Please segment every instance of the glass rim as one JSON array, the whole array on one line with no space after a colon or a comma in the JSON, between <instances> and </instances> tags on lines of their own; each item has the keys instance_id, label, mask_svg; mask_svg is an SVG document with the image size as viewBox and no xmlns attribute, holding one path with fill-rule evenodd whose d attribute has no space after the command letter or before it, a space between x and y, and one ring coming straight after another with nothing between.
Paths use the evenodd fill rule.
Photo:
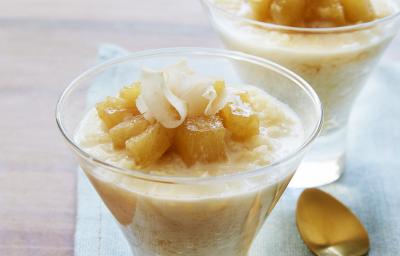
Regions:
<instances>
[{"instance_id":1,"label":"glass rim","mask_svg":"<svg viewBox=\"0 0 400 256\"><path fill-rule=\"evenodd\" d=\"M323 109L319 98L316 93L308 83L298 75L286 68L269 60L239 52L220 49L193 47L178 47L176 48L162 48L158 49L141 51L128 54L125 56L112 59L96 65L84 72L73 80L66 88L61 95L56 106L56 121L58 128L66 141L78 155L82 157L86 160L110 170L144 180L162 183L184 184L188 184L208 182L214 182L224 180L228 180L246 177L253 177L282 164L292 159L305 150L308 146L318 135L322 127L323 119ZM155 56L164 56L185 55L183 54L216 57L245 61L267 68L284 76L301 88L311 99L318 117L318 121L314 124L311 134L307 137L303 139L301 144L291 153L265 166L240 172L214 176L200 177L178 176L169 176L146 173L141 170L135 170L119 167L97 158L88 153L79 146L75 141L73 136L69 136L64 126L63 118L61 113L64 106L64 101L75 88L79 86L80 82L86 78L97 74L116 65L136 59Z\"/></svg>"},{"instance_id":2,"label":"glass rim","mask_svg":"<svg viewBox=\"0 0 400 256\"><path fill-rule=\"evenodd\" d=\"M290 31L294 32L313 33L317 34L320 33L336 33L355 31L369 28L377 25L383 23L385 23L399 17L400 15L400 8L397 9L396 12L390 15L367 22L337 27L325 28L314 28L298 27L283 25L276 24L272 23L259 21L245 17L240 16L236 14L229 12L213 3L212 0L199 0L210 9L216 10L220 12L224 15L232 19L237 19L250 24L273 30Z\"/></svg>"}]
</instances>

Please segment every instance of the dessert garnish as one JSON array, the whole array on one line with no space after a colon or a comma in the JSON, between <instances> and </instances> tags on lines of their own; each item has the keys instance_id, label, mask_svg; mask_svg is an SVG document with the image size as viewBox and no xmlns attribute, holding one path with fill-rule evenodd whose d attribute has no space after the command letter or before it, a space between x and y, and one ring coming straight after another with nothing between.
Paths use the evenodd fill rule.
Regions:
<instances>
[{"instance_id":1,"label":"dessert garnish","mask_svg":"<svg viewBox=\"0 0 400 256\"><path fill-rule=\"evenodd\" d=\"M127 155L134 160L136 166L143 167L155 162L168 152L175 152L188 167L196 163L209 163L222 161L226 160L226 142L228 133L230 139L240 142L245 141L259 133L259 118L252 108L251 103L251 98L246 91L228 88L223 80L204 77L198 77L183 61L161 70L143 69L140 80L121 89L117 97L109 97L96 105L97 114L104 124L111 138L115 150L126 150Z\"/></svg>"},{"instance_id":2,"label":"dessert garnish","mask_svg":"<svg viewBox=\"0 0 400 256\"><path fill-rule=\"evenodd\" d=\"M281 25L300 27L308 27L312 28L325 27L336 27L368 22L377 18L372 4L370 0L247 0L251 9L252 17L258 21L269 22Z\"/></svg>"}]
</instances>

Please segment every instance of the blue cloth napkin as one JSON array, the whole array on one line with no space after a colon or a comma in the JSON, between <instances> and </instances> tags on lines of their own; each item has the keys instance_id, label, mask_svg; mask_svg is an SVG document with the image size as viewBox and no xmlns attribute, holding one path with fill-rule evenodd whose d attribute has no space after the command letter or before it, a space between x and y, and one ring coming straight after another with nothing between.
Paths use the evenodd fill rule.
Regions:
<instances>
[{"instance_id":1,"label":"blue cloth napkin","mask_svg":"<svg viewBox=\"0 0 400 256\"><path fill-rule=\"evenodd\" d=\"M349 125L346 171L339 181L323 188L349 206L361 219L369 232L371 243L371 250L369 255L399 255L400 250L400 101L400 63L388 63L379 65L355 104ZM75 256L131 256L128 245L110 214L82 172L79 170L78 181L77 219L75 237ZM311 255L299 236L295 222L295 208L297 199L302 189L287 189L260 232L250 252L250 256L272 255L276 256L295 255ZM105 45L99 48L99 61L103 61L126 54L125 50L113 45ZM88 101L96 100L97 91L102 89L102 84L112 81L113 77L105 77L95 84Z\"/></svg>"}]
</instances>

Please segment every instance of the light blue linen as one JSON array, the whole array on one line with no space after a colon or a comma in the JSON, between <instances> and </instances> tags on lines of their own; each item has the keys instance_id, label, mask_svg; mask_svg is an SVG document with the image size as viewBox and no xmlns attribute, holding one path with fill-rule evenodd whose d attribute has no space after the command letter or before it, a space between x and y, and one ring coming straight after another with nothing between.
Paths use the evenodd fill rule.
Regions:
<instances>
[{"instance_id":1,"label":"light blue linen","mask_svg":"<svg viewBox=\"0 0 400 256\"><path fill-rule=\"evenodd\" d=\"M400 255L400 63L388 63L378 66L356 103L349 123L347 157L345 175L336 183L322 188L341 200L353 210L361 219L369 232L371 241L371 251L369 255ZM126 256L131 255L127 244L118 227L114 222L110 214L81 171L79 171L78 180L77 220L75 235L75 256ZM295 221L295 205L301 189L288 189L268 219L258 236L250 254L252 256L272 255L276 256L297 255L311 255L303 243L297 231ZM99 62L126 54L126 50L110 45L100 47ZM96 90L101 90L101 86L96 84L88 100L96 100ZM114 78L108 77L96 83L104 83Z\"/></svg>"}]
</instances>

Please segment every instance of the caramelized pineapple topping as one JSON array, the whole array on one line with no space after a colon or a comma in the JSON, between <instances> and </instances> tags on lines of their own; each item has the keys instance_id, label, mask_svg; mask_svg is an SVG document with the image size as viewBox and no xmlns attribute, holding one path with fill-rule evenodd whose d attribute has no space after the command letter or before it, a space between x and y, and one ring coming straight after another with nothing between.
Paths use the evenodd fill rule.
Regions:
<instances>
[{"instance_id":1,"label":"caramelized pineapple topping","mask_svg":"<svg viewBox=\"0 0 400 256\"><path fill-rule=\"evenodd\" d=\"M142 133L127 140L126 143L126 148L127 154L135 160L136 165L142 167L150 164L154 162L160 158L168 149L172 145L173 137L173 130L165 128L159 123L155 123L150 126Z\"/></svg>"},{"instance_id":2,"label":"caramelized pineapple topping","mask_svg":"<svg viewBox=\"0 0 400 256\"><path fill-rule=\"evenodd\" d=\"M339 0L314 0L315 4L309 5L304 16L305 21L309 27L329 27L342 26L346 25L346 19L343 6Z\"/></svg>"},{"instance_id":3,"label":"caramelized pineapple topping","mask_svg":"<svg viewBox=\"0 0 400 256\"><path fill-rule=\"evenodd\" d=\"M305 0L273 0L270 7L270 14L273 21L278 24L290 26L295 26L301 23L303 18L303 13L305 12L306 6Z\"/></svg>"},{"instance_id":4,"label":"caramelized pineapple topping","mask_svg":"<svg viewBox=\"0 0 400 256\"><path fill-rule=\"evenodd\" d=\"M225 129L221 120L218 116L214 115L212 116L202 116L189 118L180 126L177 129L175 137L175 149L185 163L190 166L197 162L206 162L206 163L225 160L226 159L225 144Z\"/></svg>"},{"instance_id":5,"label":"caramelized pineapple topping","mask_svg":"<svg viewBox=\"0 0 400 256\"><path fill-rule=\"evenodd\" d=\"M127 86L121 89L118 96L126 101L126 107L130 110L135 114L140 114L139 111L136 106L136 100L140 94L141 91L140 84L139 82L136 82L131 85L132 86Z\"/></svg>"},{"instance_id":6,"label":"caramelized pineapple topping","mask_svg":"<svg viewBox=\"0 0 400 256\"><path fill-rule=\"evenodd\" d=\"M126 101L120 98L112 97L108 97L104 100L106 101L101 102L96 105L96 109L99 116L102 120L108 129L109 129L133 115L131 111L127 108Z\"/></svg>"},{"instance_id":7,"label":"caramelized pineapple topping","mask_svg":"<svg viewBox=\"0 0 400 256\"><path fill-rule=\"evenodd\" d=\"M242 91L238 93L239 96L241 101L246 104L250 104L250 102L251 102L249 93L246 91Z\"/></svg>"},{"instance_id":8,"label":"caramelized pineapple topping","mask_svg":"<svg viewBox=\"0 0 400 256\"><path fill-rule=\"evenodd\" d=\"M96 105L98 115L108 129L114 148L120 150L125 149L128 156L134 159L135 163L138 167L145 167L161 158L168 149L174 150L189 167L197 162L208 163L222 161L227 158L225 140L226 130L230 131L234 140L243 141L259 133L259 118L252 110L250 96L246 91L236 93L236 103L231 102L225 103L223 99L215 103L220 105L218 114L208 114L206 110L203 114L196 116L188 116L181 125L173 129L167 129L158 121L149 121L141 114L136 106L136 101L141 92L140 83L134 83L133 85L121 89L118 97L109 97ZM225 94L225 82L221 80L214 83L213 87L217 95Z\"/></svg>"},{"instance_id":9,"label":"caramelized pineapple topping","mask_svg":"<svg viewBox=\"0 0 400 256\"><path fill-rule=\"evenodd\" d=\"M224 108L220 112L220 114L223 119L224 126L232 133L232 138L235 140L243 141L255 135L259 134L259 119L257 115L253 111L249 103L249 95L246 93L242 93L239 95L242 102L238 103L227 103Z\"/></svg>"},{"instance_id":10,"label":"caramelized pineapple topping","mask_svg":"<svg viewBox=\"0 0 400 256\"><path fill-rule=\"evenodd\" d=\"M272 0L248 0L249 4L252 9L254 19L261 21L266 21L270 19L270 8Z\"/></svg>"},{"instance_id":11,"label":"caramelized pineapple topping","mask_svg":"<svg viewBox=\"0 0 400 256\"><path fill-rule=\"evenodd\" d=\"M341 0L347 20L353 23L366 22L370 21L375 19L375 13L372 5L370 1L371 0Z\"/></svg>"},{"instance_id":12,"label":"caramelized pineapple topping","mask_svg":"<svg viewBox=\"0 0 400 256\"><path fill-rule=\"evenodd\" d=\"M137 115L122 122L118 124L109 130L109 133L111 137L114 147L118 149L121 149L125 147L125 141L132 137L140 134L145 131L148 126L149 126L149 122L141 115Z\"/></svg>"},{"instance_id":13,"label":"caramelized pineapple topping","mask_svg":"<svg viewBox=\"0 0 400 256\"><path fill-rule=\"evenodd\" d=\"M252 10L253 18L260 21L265 21L283 25L299 27L335 27L371 21L375 19L376 15L370 0L247 0Z\"/></svg>"}]
</instances>

